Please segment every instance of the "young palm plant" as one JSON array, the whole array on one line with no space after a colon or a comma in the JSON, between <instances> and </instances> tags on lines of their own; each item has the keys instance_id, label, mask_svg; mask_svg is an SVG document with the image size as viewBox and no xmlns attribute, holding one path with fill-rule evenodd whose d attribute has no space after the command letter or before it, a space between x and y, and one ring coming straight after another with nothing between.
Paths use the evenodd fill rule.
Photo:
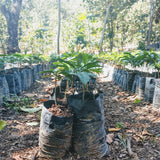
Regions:
<instances>
[{"instance_id":1,"label":"young palm plant","mask_svg":"<svg viewBox=\"0 0 160 160\"><path fill-rule=\"evenodd\" d=\"M74 76L78 77L81 83L82 83L83 91L83 100L84 98L85 90L89 81L91 78L92 77L96 77L96 74L98 74L102 72L102 67L100 62L97 58L90 54L81 53L73 55L73 53L72 53L72 57L69 56L64 58L63 57L58 59L61 64L62 67L63 65L61 72L62 73L68 78L72 81Z\"/></svg>"}]
</instances>

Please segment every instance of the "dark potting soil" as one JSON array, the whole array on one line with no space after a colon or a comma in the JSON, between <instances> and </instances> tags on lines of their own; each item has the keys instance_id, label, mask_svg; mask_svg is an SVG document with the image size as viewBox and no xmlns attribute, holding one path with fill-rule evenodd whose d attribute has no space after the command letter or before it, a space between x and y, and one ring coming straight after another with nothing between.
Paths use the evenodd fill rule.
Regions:
<instances>
[{"instance_id":1,"label":"dark potting soil","mask_svg":"<svg viewBox=\"0 0 160 160\"><path fill-rule=\"evenodd\" d=\"M52 115L57 116L65 117L69 117L73 115L72 114L71 109L66 107L62 105L57 105L53 104L51 107L51 108L48 109L50 113L51 111Z\"/></svg>"}]
</instances>

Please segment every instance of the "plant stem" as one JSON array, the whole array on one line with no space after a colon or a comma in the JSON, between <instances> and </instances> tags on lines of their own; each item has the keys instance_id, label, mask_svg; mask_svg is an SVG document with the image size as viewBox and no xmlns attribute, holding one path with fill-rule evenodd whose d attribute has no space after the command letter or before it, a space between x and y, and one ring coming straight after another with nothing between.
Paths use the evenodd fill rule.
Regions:
<instances>
[{"instance_id":1,"label":"plant stem","mask_svg":"<svg viewBox=\"0 0 160 160\"><path fill-rule=\"evenodd\" d=\"M64 97L66 100L66 93L67 95L66 91L68 91L69 86L68 79L67 82L65 93L65 97Z\"/></svg>"},{"instance_id":2,"label":"plant stem","mask_svg":"<svg viewBox=\"0 0 160 160\"><path fill-rule=\"evenodd\" d=\"M86 91L88 91L88 83L86 86Z\"/></svg>"},{"instance_id":3,"label":"plant stem","mask_svg":"<svg viewBox=\"0 0 160 160\"><path fill-rule=\"evenodd\" d=\"M55 76L55 105L57 108L57 99L56 92L57 82L57 78Z\"/></svg>"},{"instance_id":4,"label":"plant stem","mask_svg":"<svg viewBox=\"0 0 160 160\"><path fill-rule=\"evenodd\" d=\"M69 87L69 81L67 79L67 87L66 85L67 89L66 87L67 91Z\"/></svg>"},{"instance_id":5,"label":"plant stem","mask_svg":"<svg viewBox=\"0 0 160 160\"><path fill-rule=\"evenodd\" d=\"M84 100L85 92L85 88L83 83L82 85L83 91L83 102Z\"/></svg>"}]
</instances>

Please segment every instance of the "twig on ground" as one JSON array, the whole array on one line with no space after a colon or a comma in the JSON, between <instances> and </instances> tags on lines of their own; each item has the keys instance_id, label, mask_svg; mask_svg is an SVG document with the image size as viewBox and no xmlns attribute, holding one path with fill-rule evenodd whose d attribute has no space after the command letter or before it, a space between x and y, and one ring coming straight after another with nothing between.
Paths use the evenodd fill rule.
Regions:
<instances>
[{"instance_id":1,"label":"twig on ground","mask_svg":"<svg viewBox=\"0 0 160 160\"><path fill-rule=\"evenodd\" d=\"M38 150L37 149L34 153L34 154L31 159L32 160L36 160L37 154L38 154Z\"/></svg>"},{"instance_id":2,"label":"twig on ground","mask_svg":"<svg viewBox=\"0 0 160 160\"><path fill-rule=\"evenodd\" d=\"M127 138L127 149L129 156L134 158L134 160L139 160L137 153L134 153L131 148L131 138Z\"/></svg>"},{"instance_id":3,"label":"twig on ground","mask_svg":"<svg viewBox=\"0 0 160 160\"><path fill-rule=\"evenodd\" d=\"M134 154L131 148L131 138L127 138L127 150L130 157L133 157Z\"/></svg>"}]
</instances>

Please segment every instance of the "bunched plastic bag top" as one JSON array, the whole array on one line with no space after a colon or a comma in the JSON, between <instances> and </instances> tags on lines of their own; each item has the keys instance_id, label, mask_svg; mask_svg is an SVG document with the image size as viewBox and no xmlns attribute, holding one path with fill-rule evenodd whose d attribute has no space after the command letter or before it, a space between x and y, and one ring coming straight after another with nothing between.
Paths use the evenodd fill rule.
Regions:
<instances>
[{"instance_id":1,"label":"bunched plastic bag top","mask_svg":"<svg viewBox=\"0 0 160 160\"><path fill-rule=\"evenodd\" d=\"M77 95L73 95L69 97L68 98L68 103L69 105L72 109L74 113L73 130L73 145L74 151L78 153L81 157L86 157L101 158L108 155L109 154L109 150L106 141L105 122L103 104L103 93L95 94L96 95L87 92L86 91L84 100L82 99L83 95L83 93L81 93Z\"/></svg>"}]
</instances>

